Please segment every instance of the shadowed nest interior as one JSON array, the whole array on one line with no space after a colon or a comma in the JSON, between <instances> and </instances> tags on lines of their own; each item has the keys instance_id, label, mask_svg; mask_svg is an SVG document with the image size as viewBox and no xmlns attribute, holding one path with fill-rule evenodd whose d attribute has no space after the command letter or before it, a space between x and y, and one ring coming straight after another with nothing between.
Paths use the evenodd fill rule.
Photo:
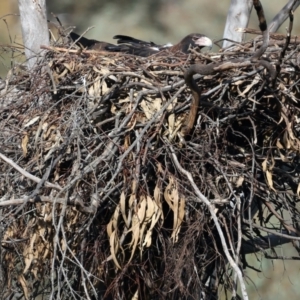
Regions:
<instances>
[{"instance_id":1,"label":"shadowed nest interior","mask_svg":"<svg viewBox=\"0 0 300 300\"><path fill-rule=\"evenodd\" d=\"M231 51L204 54L194 51L189 55L162 55L143 58L127 55L81 50L63 45L49 48L43 61L30 73L19 68L10 70L0 97L0 146L1 265L2 297L23 295L28 299L42 294L65 299L199 299L199 294L216 295L219 287L232 292L234 285L234 270L230 257L241 270L247 267L246 254L269 248L266 232L295 240L294 245L297 250L299 213L297 206L300 191L299 180L300 127L299 122L299 73L298 38L291 38L288 44L284 38L272 41L262 58L274 68L275 77L270 79L269 71L257 62L218 70L208 75L198 74L194 77L199 89L200 106L196 108L196 119L189 133L184 130L193 97L185 82L184 71L194 65L215 63L219 68L225 62L247 61L255 51L253 41L234 47Z\"/></svg>"}]
</instances>

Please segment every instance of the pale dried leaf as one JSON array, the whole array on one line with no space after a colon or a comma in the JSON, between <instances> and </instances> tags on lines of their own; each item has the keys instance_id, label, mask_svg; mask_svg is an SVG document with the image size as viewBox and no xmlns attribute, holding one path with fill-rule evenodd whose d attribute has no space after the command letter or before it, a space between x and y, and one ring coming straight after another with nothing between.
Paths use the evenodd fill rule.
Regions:
<instances>
[{"instance_id":1,"label":"pale dried leaf","mask_svg":"<svg viewBox=\"0 0 300 300\"><path fill-rule=\"evenodd\" d=\"M124 191L123 190L120 196L120 210L124 221L126 225L126 227L129 227L128 220L126 214L126 204L125 200L126 200Z\"/></svg>"},{"instance_id":2,"label":"pale dried leaf","mask_svg":"<svg viewBox=\"0 0 300 300\"><path fill-rule=\"evenodd\" d=\"M248 85L247 86L243 92L242 91L241 96L244 96L247 92L253 88L253 86L257 84L260 80L260 76L256 75L252 82Z\"/></svg>"},{"instance_id":3,"label":"pale dried leaf","mask_svg":"<svg viewBox=\"0 0 300 300\"><path fill-rule=\"evenodd\" d=\"M26 123L23 127L24 129L36 123L40 118L40 116L36 116L38 117L35 117Z\"/></svg>"},{"instance_id":4,"label":"pale dried leaf","mask_svg":"<svg viewBox=\"0 0 300 300\"><path fill-rule=\"evenodd\" d=\"M128 262L129 263L133 257L134 254L139 240L140 232L140 223L137 215L135 213L132 218L132 225L131 229L132 233L132 239L129 245L130 245L131 249L131 254L130 258Z\"/></svg>"},{"instance_id":5,"label":"pale dried leaf","mask_svg":"<svg viewBox=\"0 0 300 300\"><path fill-rule=\"evenodd\" d=\"M278 150L281 160L284 162L290 162L290 159L279 151Z\"/></svg>"},{"instance_id":6,"label":"pale dried leaf","mask_svg":"<svg viewBox=\"0 0 300 300\"><path fill-rule=\"evenodd\" d=\"M102 95L106 94L109 90L110 92L110 89L107 85L106 81L104 80L102 80Z\"/></svg>"},{"instance_id":7,"label":"pale dried leaf","mask_svg":"<svg viewBox=\"0 0 300 300\"><path fill-rule=\"evenodd\" d=\"M146 200L147 204L146 214L145 219L146 222L149 222L150 221L152 217L155 212L155 205L156 205L154 201L152 200L150 196L147 196Z\"/></svg>"},{"instance_id":8,"label":"pale dried leaf","mask_svg":"<svg viewBox=\"0 0 300 300\"><path fill-rule=\"evenodd\" d=\"M132 185L131 189L132 193L129 199L129 208L131 208L136 201L136 193L135 195L136 191L137 184L136 180L134 180L132 181Z\"/></svg>"},{"instance_id":9,"label":"pale dried leaf","mask_svg":"<svg viewBox=\"0 0 300 300\"><path fill-rule=\"evenodd\" d=\"M267 159L265 159L262 163L262 168L265 173L267 170Z\"/></svg>"},{"instance_id":10,"label":"pale dried leaf","mask_svg":"<svg viewBox=\"0 0 300 300\"><path fill-rule=\"evenodd\" d=\"M95 79L94 80L93 84L89 87L88 92L89 96L94 97L99 97L101 93L101 78L100 76Z\"/></svg>"},{"instance_id":11,"label":"pale dried leaf","mask_svg":"<svg viewBox=\"0 0 300 300\"><path fill-rule=\"evenodd\" d=\"M25 265L25 267L23 271L23 274L26 274L30 267L35 257L34 252L34 246L36 241L37 235L35 232L31 237L30 240L30 244L26 247L24 249L23 253Z\"/></svg>"},{"instance_id":12,"label":"pale dried leaf","mask_svg":"<svg viewBox=\"0 0 300 300\"><path fill-rule=\"evenodd\" d=\"M146 206L147 202L145 197L144 196L140 196L142 197L139 199L141 199L139 205L138 203L137 212L137 216L140 223L142 223L144 221L146 210Z\"/></svg>"},{"instance_id":13,"label":"pale dried leaf","mask_svg":"<svg viewBox=\"0 0 300 300\"><path fill-rule=\"evenodd\" d=\"M153 201L154 207L154 213L152 217L150 226L148 230L144 239L144 241L143 246L150 247L150 246L152 242L152 232L154 227L157 223L160 218L162 218L162 209L157 205L156 201Z\"/></svg>"},{"instance_id":14,"label":"pale dried leaf","mask_svg":"<svg viewBox=\"0 0 300 300\"><path fill-rule=\"evenodd\" d=\"M162 106L162 100L161 98L157 98L145 101L147 100L142 100L140 105L148 120L150 120L156 112L160 110Z\"/></svg>"},{"instance_id":15,"label":"pale dried leaf","mask_svg":"<svg viewBox=\"0 0 300 300\"><path fill-rule=\"evenodd\" d=\"M298 183L297 192L297 196L300 197L300 183Z\"/></svg>"},{"instance_id":16,"label":"pale dried leaf","mask_svg":"<svg viewBox=\"0 0 300 300\"><path fill-rule=\"evenodd\" d=\"M170 208L174 211L173 197L177 194L178 197L178 194L176 192L175 182L173 177L171 175L169 178L169 182L166 188L165 189L164 193L164 197Z\"/></svg>"},{"instance_id":17,"label":"pale dried leaf","mask_svg":"<svg viewBox=\"0 0 300 300\"><path fill-rule=\"evenodd\" d=\"M175 114L170 114L168 117L169 133L171 136L174 132L175 126Z\"/></svg>"},{"instance_id":18,"label":"pale dried leaf","mask_svg":"<svg viewBox=\"0 0 300 300\"><path fill-rule=\"evenodd\" d=\"M178 234L184 215L185 200L179 196L179 193L176 180L173 176L169 176L169 183L165 190L164 195L164 197L170 208L173 212L174 216L173 217L173 230L172 235L173 243L177 241Z\"/></svg>"},{"instance_id":19,"label":"pale dried leaf","mask_svg":"<svg viewBox=\"0 0 300 300\"><path fill-rule=\"evenodd\" d=\"M57 75L57 79L65 77L68 73L69 72L68 68L65 68L62 73L58 74Z\"/></svg>"},{"instance_id":20,"label":"pale dried leaf","mask_svg":"<svg viewBox=\"0 0 300 300\"><path fill-rule=\"evenodd\" d=\"M26 157L28 152L27 153L27 149L29 138L27 134L25 134L22 139L21 147L22 147L23 152L23 156Z\"/></svg>"},{"instance_id":21,"label":"pale dried leaf","mask_svg":"<svg viewBox=\"0 0 300 300\"><path fill-rule=\"evenodd\" d=\"M161 191L159 187L159 183L157 181L157 183L154 190L154 200L157 207L154 207L159 210L159 217L160 215L163 221L164 218L162 208L162 202L161 197L162 199L161 195L162 195Z\"/></svg>"},{"instance_id":22,"label":"pale dried leaf","mask_svg":"<svg viewBox=\"0 0 300 300\"><path fill-rule=\"evenodd\" d=\"M284 146L281 144L280 139L277 139L276 145L278 149L284 149Z\"/></svg>"},{"instance_id":23,"label":"pale dried leaf","mask_svg":"<svg viewBox=\"0 0 300 300\"><path fill-rule=\"evenodd\" d=\"M113 260L116 266L120 269L122 269L121 268L118 262L116 255L119 248L119 244L118 237L116 233L116 231L113 231L110 236L110 250L112 257Z\"/></svg>"},{"instance_id":24,"label":"pale dried leaf","mask_svg":"<svg viewBox=\"0 0 300 300\"><path fill-rule=\"evenodd\" d=\"M297 196L300 197L300 182L298 183L297 192Z\"/></svg>"},{"instance_id":25,"label":"pale dried leaf","mask_svg":"<svg viewBox=\"0 0 300 300\"><path fill-rule=\"evenodd\" d=\"M54 132L57 128L57 126L53 125L49 127L47 131L47 133L46 131L43 137L45 140L48 139L48 138L52 132L53 130Z\"/></svg>"},{"instance_id":26,"label":"pale dried leaf","mask_svg":"<svg viewBox=\"0 0 300 300\"><path fill-rule=\"evenodd\" d=\"M134 295L131 299L132 300L138 300L138 288Z\"/></svg>"},{"instance_id":27,"label":"pale dried leaf","mask_svg":"<svg viewBox=\"0 0 300 300\"><path fill-rule=\"evenodd\" d=\"M178 241L178 235L180 231L181 225L183 221L185 213L185 199L182 197L180 197L179 202L178 215L176 225L176 227L174 227L171 237L172 238L174 243Z\"/></svg>"},{"instance_id":28,"label":"pale dried leaf","mask_svg":"<svg viewBox=\"0 0 300 300\"><path fill-rule=\"evenodd\" d=\"M18 280L21 286L22 286L22 291L23 289L24 296L26 300L29 300L29 292L26 280L24 276L22 275L24 274L22 274L18 276Z\"/></svg>"},{"instance_id":29,"label":"pale dried leaf","mask_svg":"<svg viewBox=\"0 0 300 300\"><path fill-rule=\"evenodd\" d=\"M235 185L237 188L241 186L242 186L242 185L244 181L244 177L243 176L239 176L239 177Z\"/></svg>"},{"instance_id":30,"label":"pale dried leaf","mask_svg":"<svg viewBox=\"0 0 300 300\"><path fill-rule=\"evenodd\" d=\"M119 215L120 210L120 206L118 204L117 207L116 207L113 215L110 221L107 226L107 233L109 237L110 237L112 233L117 227Z\"/></svg>"},{"instance_id":31,"label":"pale dried leaf","mask_svg":"<svg viewBox=\"0 0 300 300\"><path fill-rule=\"evenodd\" d=\"M276 191L273 186L272 173L268 170L264 173L266 173L266 176L268 184L271 189L276 192Z\"/></svg>"},{"instance_id":32,"label":"pale dried leaf","mask_svg":"<svg viewBox=\"0 0 300 300\"><path fill-rule=\"evenodd\" d=\"M74 70L75 62L71 60L70 63L63 63L63 64L65 67L66 68L72 73Z\"/></svg>"}]
</instances>

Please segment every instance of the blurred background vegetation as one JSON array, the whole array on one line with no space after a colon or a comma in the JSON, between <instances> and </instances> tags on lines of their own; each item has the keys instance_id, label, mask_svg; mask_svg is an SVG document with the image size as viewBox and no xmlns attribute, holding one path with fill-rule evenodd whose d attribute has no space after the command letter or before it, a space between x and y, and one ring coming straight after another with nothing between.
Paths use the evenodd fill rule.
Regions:
<instances>
[{"instance_id":1,"label":"blurred background vegetation","mask_svg":"<svg viewBox=\"0 0 300 300\"><path fill-rule=\"evenodd\" d=\"M225 21L230 0L104 0L47 0L48 19L55 23L55 19L50 13L57 15L65 27L76 26L75 32L81 33L91 26L95 27L86 33L86 37L112 42L112 37L117 34L131 35L135 37L160 43L176 42L186 35L193 32L203 33L216 41L222 38ZM251 256L248 263L261 271L260 273L250 269L245 270L250 293L250 299L263 299L267 300L288 299L300 299L300 283L299 279L300 261L267 260L260 254ZM22 42L21 31L19 23L17 0L1 0L0 5L0 45L9 45L20 46ZM17 63L24 59L14 52L0 50L0 76L5 77L8 70ZM267 20L270 21L279 10L286 4L287 0L262 0ZM287 256L298 256L293 247L286 245L276 249L278 255ZM293 34L300 34L300 7L295 14ZM258 29L257 15L253 12L249 27ZM285 33L286 23L281 27L280 32ZM214 47L212 51L218 51L218 47ZM269 254L273 255L270 250Z\"/></svg>"}]
</instances>

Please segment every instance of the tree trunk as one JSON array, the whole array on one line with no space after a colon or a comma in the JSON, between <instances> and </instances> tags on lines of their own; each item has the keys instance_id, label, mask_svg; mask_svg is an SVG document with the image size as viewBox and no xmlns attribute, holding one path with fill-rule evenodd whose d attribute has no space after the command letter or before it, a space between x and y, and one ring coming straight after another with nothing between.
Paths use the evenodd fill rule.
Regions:
<instances>
[{"instance_id":1,"label":"tree trunk","mask_svg":"<svg viewBox=\"0 0 300 300\"><path fill-rule=\"evenodd\" d=\"M43 45L49 45L49 36L47 22L46 5L45 0L18 0L19 6L21 24L22 30L23 42L25 49L25 53L27 61L27 65L30 70L38 60L40 55L43 55L40 46Z\"/></svg>"},{"instance_id":2,"label":"tree trunk","mask_svg":"<svg viewBox=\"0 0 300 300\"><path fill-rule=\"evenodd\" d=\"M253 0L231 0L230 6L228 12L223 37L225 39L229 39L238 42L243 42L244 33L236 32L236 28L242 27L244 28L248 26L248 24L253 4ZM224 40L223 45L223 49L233 44L231 41Z\"/></svg>"}]
</instances>

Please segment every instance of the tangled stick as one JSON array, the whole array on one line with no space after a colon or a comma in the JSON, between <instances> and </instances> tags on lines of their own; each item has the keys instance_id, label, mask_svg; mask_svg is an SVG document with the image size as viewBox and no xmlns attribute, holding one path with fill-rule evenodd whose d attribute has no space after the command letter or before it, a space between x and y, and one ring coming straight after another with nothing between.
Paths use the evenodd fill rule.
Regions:
<instances>
[{"instance_id":1,"label":"tangled stick","mask_svg":"<svg viewBox=\"0 0 300 300\"><path fill-rule=\"evenodd\" d=\"M267 25L266 20L264 14L263 8L259 0L253 0L253 4L257 12L258 17L259 21L259 26L263 36L263 43L261 47L247 60L241 59L236 59L224 62L216 63L212 63L208 65L199 64L193 65L185 72L184 76L187 86L191 89L192 93L192 101L190 111L184 127L182 128L181 132L184 136L189 134L194 125L196 119L202 91L198 86L192 76L196 74L207 75L211 75L217 72L240 67L245 67L250 65L254 65L257 67L261 66L268 70L272 82L274 85L276 76L276 71L274 67L267 61L263 59L260 59L266 50L268 46L269 40L269 33L267 29ZM209 102L203 101L202 100L201 105L217 109L222 109Z\"/></svg>"},{"instance_id":2,"label":"tangled stick","mask_svg":"<svg viewBox=\"0 0 300 300\"><path fill-rule=\"evenodd\" d=\"M200 65L202 64L193 65L185 72L184 76L187 86L191 89L192 93L192 101L190 110L189 115L185 124L181 131L184 136L189 134L190 130L193 128L197 114L201 95L202 91L196 83L194 79L193 80L193 75L198 73L202 75L211 75L216 73L215 67L222 65L222 63L215 63L208 65ZM203 101L200 103L204 106L212 108L218 108L213 104L207 101Z\"/></svg>"}]
</instances>

